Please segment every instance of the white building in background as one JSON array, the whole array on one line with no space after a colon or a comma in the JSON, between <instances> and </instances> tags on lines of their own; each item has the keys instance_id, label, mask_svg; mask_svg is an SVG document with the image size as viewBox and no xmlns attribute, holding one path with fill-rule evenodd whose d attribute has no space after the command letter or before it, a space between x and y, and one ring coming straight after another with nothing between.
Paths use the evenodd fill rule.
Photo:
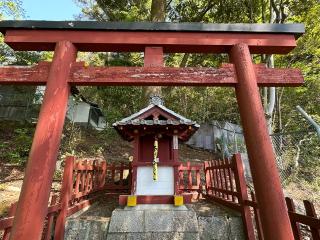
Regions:
<instances>
[{"instance_id":1,"label":"white building in background","mask_svg":"<svg viewBox=\"0 0 320 240\"><path fill-rule=\"evenodd\" d=\"M85 100L83 97L81 100L77 100L72 94L69 98L67 111L66 118L75 123L84 126L88 127L92 127L98 130L102 130L106 127L106 123L105 118L101 110L98 105ZM41 104L43 100L43 96L45 91L45 86L37 86L34 102L36 104Z\"/></svg>"},{"instance_id":2,"label":"white building in background","mask_svg":"<svg viewBox=\"0 0 320 240\"><path fill-rule=\"evenodd\" d=\"M36 123L38 118L40 108L43 101L45 90L45 86L39 86L32 88L26 88L7 86L1 86L0 91L0 120L26 121ZM86 127L92 127L98 130L103 130L106 126L105 118L101 110L97 104L92 103L80 96L81 100L77 100L73 95L70 95L68 103L68 108L66 116L68 120Z\"/></svg>"},{"instance_id":3,"label":"white building in background","mask_svg":"<svg viewBox=\"0 0 320 240\"><path fill-rule=\"evenodd\" d=\"M76 100L72 94L69 98L67 111L66 118L75 123L84 126L88 127L92 127L98 130L102 130L106 127L106 123L105 118L101 110L98 105L85 100L85 99L81 98L81 100ZM40 104L42 103L45 90L45 86L39 86L36 88L36 92L34 100L34 104Z\"/></svg>"},{"instance_id":4,"label":"white building in background","mask_svg":"<svg viewBox=\"0 0 320 240\"><path fill-rule=\"evenodd\" d=\"M96 104L86 101L76 101L74 97L70 96L69 98L67 114L66 117L71 121L78 124L89 127L89 126L94 128L97 130L102 130L106 127L106 123L105 118L100 108Z\"/></svg>"},{"instance_id":5,"label":"white building in background","mask_svg":"<svg viewBox=\"0 0 320 240\"><path fill-rule=\"evenodd\" d=\"M192 136L186 144L194 147L211 151L218 155L221 158L229 158L235 153L240 153L242 158L246 177L251 182L251 175L247 153L243 134L241 126L228 122L221 122L213 120L209 123L202 123L200 127L196 133Z\"/></svg>"}]
</instances>

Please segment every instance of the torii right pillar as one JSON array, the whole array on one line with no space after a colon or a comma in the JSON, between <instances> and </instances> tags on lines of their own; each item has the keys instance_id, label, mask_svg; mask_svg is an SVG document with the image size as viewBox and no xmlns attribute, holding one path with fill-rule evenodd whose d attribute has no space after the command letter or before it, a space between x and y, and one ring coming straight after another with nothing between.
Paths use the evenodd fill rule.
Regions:
<instances>
[{"instance_id":1,"label":"torii right pillar","mask_svg":"<svg viewBox=\"0 0 320 240\"><path fill-rule=\"evenodd\" d=\"M240 43L233 46L229 54L231 60L235 67L238 82L235 88L238 105L245 138L253 182L261 216L261 221L265 240L292 240L294 239L286 206L283 192L270 137L268 133L267 126L256 77L249 49L249 47L245 44Z\"/></svg>"}]
</instances>

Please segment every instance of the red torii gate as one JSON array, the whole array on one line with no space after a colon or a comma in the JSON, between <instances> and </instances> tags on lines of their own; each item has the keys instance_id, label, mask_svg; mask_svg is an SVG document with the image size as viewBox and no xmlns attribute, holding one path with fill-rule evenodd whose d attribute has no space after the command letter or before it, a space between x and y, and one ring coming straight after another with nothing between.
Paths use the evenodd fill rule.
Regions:
<instances>
[{"instance_id":1,"label":"red torii gate","mask_svg":"<svg viewBox=\"0 0 320 240\"><path fill-rule=\"evenodd\" d=\"M253 24L149 23L123 23L75 22L15 21L1 21L0 30L5 36L5 42L15 50L24 51L30 50L43 51L54 51L53 63L40 63L33 67L16 67L12 66L0 68L0 84L20 84L47 85L31 149L10 239L40 239L46 213L51 184L60 142L70 89L70 85L180 85L207 86L234 86L239 107L254 185L261 214L264 239L294 240L284 199L279 176L262 106L258 86L297 86L303 83L301 71L294 69L270 69L252 63L251 54L261 53L270 54L286 54L296 46L296 40L304 31L304 26L300 24ZM145 67L86 67L81 63L76 63L77 51L145 52ZM174 52L213 53L228 53L232 64L224 64L220 69L204 68L173 68L163 67L163 53Z\"/></svg>"}]
</instances>

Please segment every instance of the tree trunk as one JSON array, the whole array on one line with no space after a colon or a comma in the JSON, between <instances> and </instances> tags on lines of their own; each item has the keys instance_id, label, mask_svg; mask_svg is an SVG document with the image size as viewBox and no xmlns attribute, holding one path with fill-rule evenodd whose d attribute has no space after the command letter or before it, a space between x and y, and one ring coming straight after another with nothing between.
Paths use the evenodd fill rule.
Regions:
<instances>
[{"instance_id":1,"label":"tree trunk","mask_svg":"<svg viewBox=\"0 0 320 240\"><path fill-rule=\"evenodd\" d=\"M273 114L275 106L276 94L276 88L274 87L269 87L268 90L268 104L266 113L267 119L267 124L269 132L270 135L272 132L272 126ZM271 55L268 62L268 67L270 68L274 68L274 60L273 55Z\"/></svg>"},{"instance_id":2,"label":"tree trunk","mask_svg":"<svg viewBox=\"0 0 320 240\"><path fill-rule=\"evenodd\" d=\"M150 18L151 22L163 22L165 21L166 11L166 0L152 0L151 10L151 14Z\"/></svg>"},{"instance_id":3,"label":"tree trunk","mask_svg":"<svg viewBox=\"0 0 320 240\"><path fill-rule=\"evenodd\" d=\"M274 87L270 87L264 91L264 99L268 99L265 106L265 110L267 121L267 125L269 132L269 134L272 134L272 130L273 114L275 108L276 96L276 88ZM281 17L274 1L270 0L270 6L269 4L270 13L270 17L269 22L271 23L275 23L273 22L279 23L279 18ZM274 60L273 55L269 55L266 62L269 68L274 68Z\"/></svg>"},{"instance_id":4,"label":"tree trunk","mask_svg":"<svg viewBox=\"0 0 320 240\"><path fill-rule=\"evenodd\" d=\"M151 11L150 21L153 22L163 22L165 21L166 13L166 0L152 0ZM149 86L144 89L144 93L146 97L147 98L148 98L155 95L160 96L162 95L161 90L161 86Z\"/></svg>"}]
</instances>

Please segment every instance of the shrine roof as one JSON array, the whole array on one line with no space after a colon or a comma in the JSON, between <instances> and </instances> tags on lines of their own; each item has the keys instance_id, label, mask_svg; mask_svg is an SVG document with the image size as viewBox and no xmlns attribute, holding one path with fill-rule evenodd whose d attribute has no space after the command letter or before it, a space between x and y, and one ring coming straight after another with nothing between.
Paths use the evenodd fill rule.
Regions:
<instances>
[{"instance_id":1,"label":"shrine roof","mask_svg":"<svg viewBox=\"0 0 320 240\"><path fill-rule=\"evenodd\" d=\"M144 108L128 117L121 120L113 124L114 127L122 125L122 126L127 125L177 125L181 124L186 125L191 125L197 128L201 127L196 122L186 118L179 114L171 110L164 106L162 100L160 99L155 100L153 99L155 98L151 99L150 104L145 108ZM156 107L160 109L176 118L175 120L170 119L164 120L147 120L139 117L150 110Z\"/></svg>"},{"instance_id":2,"label":"shrine roof","mask_svg":"<svg viewBox=\"0 0 320 240\"><path fill-rule=\"evenodd\" d=\"M130 141L134 138L135 132L138 129L142 129L142 134L153 133L160 133L171 134L176 131L176 133L181 141L187 141L200 126L196 122L186 118L164 106L161 98L157 96L153 96L150 101L149 105L136 113L113 124L113 126L124 139Z\"/></svg>"},{"instance_id":3,"label":"shrine roof","mask_svg":"<svg viewBox=\"0 0 320 240\"><path fill-rule=\"evenodd\" d=\"M33 30L33 29L56 30L89 30L106 31L104 30L113 31L149 31L190 32L210 32L233 33L254 33L289 34L293 34L296 38L302 35L305 31L304 24L251 24L241 23L225 24L203 23L187 23L149 22L109 22L87 21L46 21L24 20L20 21L12 20L7 20L5 21L0 21L0 31L4 33L6 30L13 29L28 29Z\"/></svg>"}]
</instances>

